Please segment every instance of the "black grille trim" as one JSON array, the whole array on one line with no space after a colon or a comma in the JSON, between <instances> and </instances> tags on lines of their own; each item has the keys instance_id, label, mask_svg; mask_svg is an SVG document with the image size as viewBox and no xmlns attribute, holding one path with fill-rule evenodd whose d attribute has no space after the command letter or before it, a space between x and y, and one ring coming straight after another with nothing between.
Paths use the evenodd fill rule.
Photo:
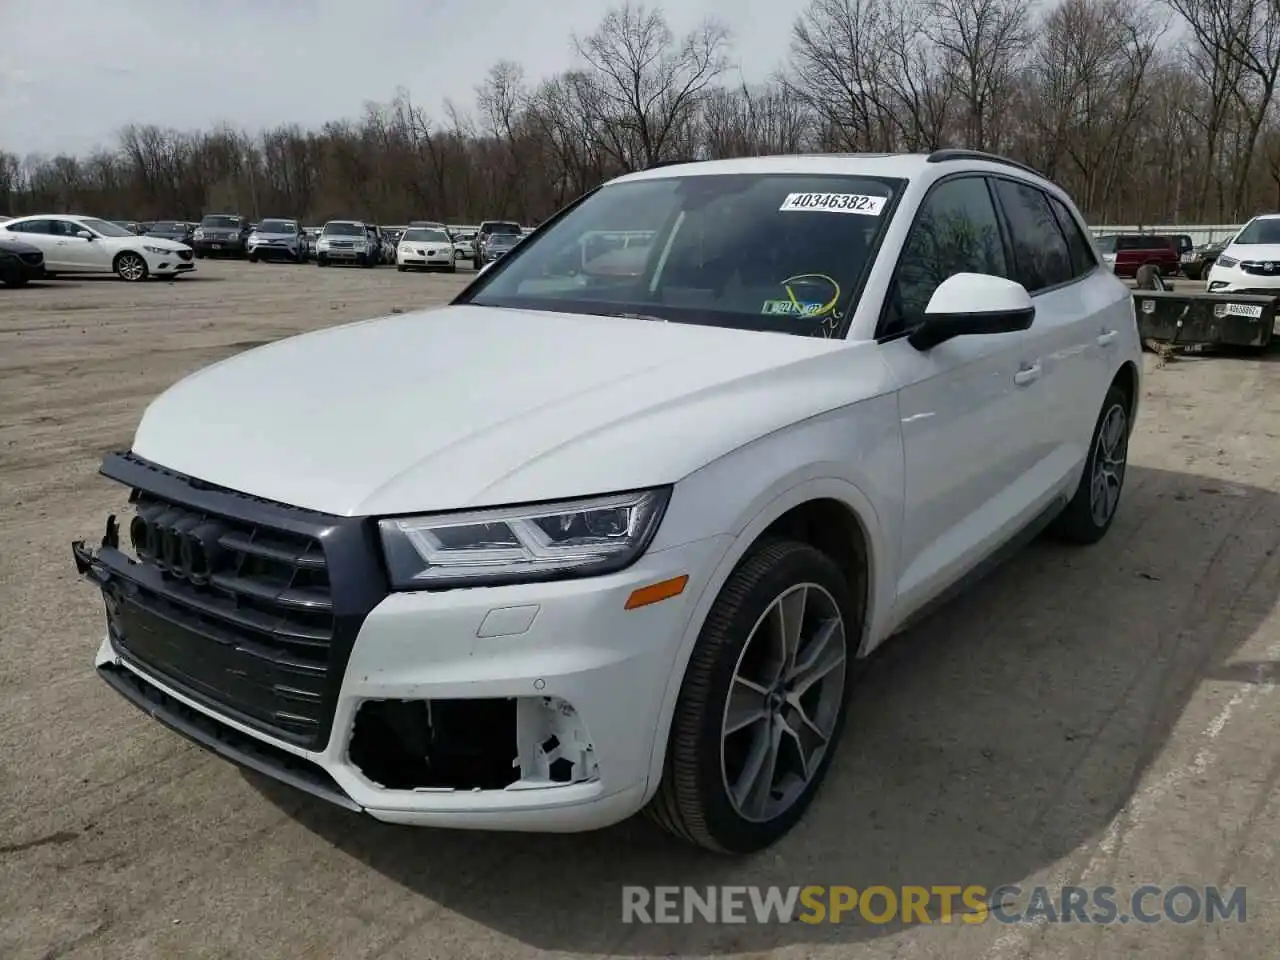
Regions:
<instances>
[{"instance_id":1,"label":"black grille trim","mask_svg":"<svg viewBox=\"0 0 1280 960\"><path fill-rule=\"evenodd\" d=\"M200 481L156 465L130 452L107 456L99 473L132 488L136 505L171 505L177 510L226 521L231 528L218 541L241 555L289 565L308 581L299 588L281 578L274 582L242 576L243 570L216 571L207 585L196 586L167 574L162 563L134 563L118 551L104 548L99 556L110 572L129 584L128 600L148 615L200 635L202 663L181 660L176 646L156 643L149 648L131 652L128 642L114 642L118 652L144 672L152 672L192 699L263 732L306 749L321 751L328 744L346 665L365 616L389 593L374 526L367 518L334 516L285 505ZM208 682L211 675L224 677L221 685ZM235 690L227 689L226 677L235 678Z\"/></svg>"}]
</instances>

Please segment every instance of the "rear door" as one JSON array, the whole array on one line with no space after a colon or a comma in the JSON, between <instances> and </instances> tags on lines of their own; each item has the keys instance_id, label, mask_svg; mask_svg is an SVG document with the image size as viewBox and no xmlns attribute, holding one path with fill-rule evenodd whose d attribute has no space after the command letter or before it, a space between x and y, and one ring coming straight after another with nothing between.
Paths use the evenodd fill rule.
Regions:
<instances>
[{"instance_id":1,"label":"rear door","mask_svg":"<svg viewBox=\"0 0 1280 960\"><path fill-rule=\"evenodd\" d=\"M1000 210L1012 242L1018 280L1029 290L1036 306L1036 319L1027 334L1034 340L1041 373L1041 390L1026 395L1034 410L1033 429L1027 434L1023 475L1014 499L1021 503L1044 506L1074 480L1078 466L1083 463L1106 386L1106 356L1117 348L1119 315L1109 312L1129 301L1128 289L1098 267L1078 220L1061 200L1025 181L1002 177L995 180Z\"/></svg>"},{"instance_id":2,"label":"rear door","mask_svg":"<svg viewBox=\"0 0 1280 960\"><path fill-rule=\"evenodd\" d=\"M6 229L39 249L44 253L46 269L51 272L68 269L65 257L65 251L59 248L53 221L46 219L39 219L7 224Z\"/></svg>"},{"instance_id":3,"label":"rear door","mask_svg":"<svg viewBox=\"0 0 1280 960\"><path fill-rule=\"evenodd\" d=\"M1032 370L1038 354L1025 332L957 337L922 352L911 345L904 335L920 322L933 292L942 281L962 271L1009 277L1015 271L1004 243L989 182L980 174L961 174L935 183L918 210L889 287L877 336L899 385L899 411L905 463L904 504L896 617L906 617L971 568L1016 531L1018 509L1008 495L1025 469L1024 435L1032 429L1035 418L1029 397L1040 391Z\"/></svg>"}]
</instances>

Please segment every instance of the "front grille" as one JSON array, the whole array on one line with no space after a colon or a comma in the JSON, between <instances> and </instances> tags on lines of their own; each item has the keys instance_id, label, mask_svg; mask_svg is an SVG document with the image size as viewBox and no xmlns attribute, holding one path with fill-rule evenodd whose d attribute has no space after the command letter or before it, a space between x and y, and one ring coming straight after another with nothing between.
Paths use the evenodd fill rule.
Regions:
<instances>
[{"instance_id":1,"label":"front grille","mask_svg":"<svg viewBox=\"0 0 1280 960\"><path fill-rule=\"evenodd\" d=\"M189 250L183 250L178 252L179 258L184 261L191 261L193 254L193 252Z\"/></svg>"},{"instance_id":2,"label":"front grille","mask_svg":"<svg viewBox=\"0 0 1280 960\"><path fill-rule=\"evenodd\" d=\"M354 246L353 242L347 241L334 241L329 245L333 248L337 248L350 249Z\"/></svg>"},{"instance_id":3,"label":"front grille","mask_svg":"<svg viewBox=\"0 0 1280 960\"><path fill-rule=\"evenodd\" d=\"M140 565L158 575L164 588L150 591L145 585L128 601L118 645L144 665L290 739L312 741L320 727L333 630L333 616L326 559L318 541L190 508L145 492L138 493L128 535Z\"/></svg>"},{"instance_id":4,"label":"front grille","mask_svg":"<svg viewBox=\"0 0 1280 960\"><path fill-rule=\"evenodd\" d=\"M32 266L39 266L43 261L43 253L39 252L32 252L28 253L23 253L19 254L21 261Z\"/></svg>"},{"instance_id":5,"label":"front grille","mask_svg":"<svg viewBox=\"0 0 1280 960\"><path fill-rule=\"evenodd\" d=\"M102 474L131 486L134 511L118 538L130 542L136 563L112 547L99 555L110 574L104 586L112 641L121 656L218 713L299 746L319 750L326 744L346 663L363 619L387 593L375 542L362 518L335 517L265 501L176 474L128 453L107 457Z\"/></svg>"},{"instance_id":6,"label":"front grille","mask_svg":"<svg viewBox=\"0 0 1280 960\"><path fill-rule=\"evenodd\" d=\"M1275 275L1280 276L1280 262L1269 262L1245 261L1240 264L1241 271L1248 274L1261 275Z\"/></svg>"}]
</instances>

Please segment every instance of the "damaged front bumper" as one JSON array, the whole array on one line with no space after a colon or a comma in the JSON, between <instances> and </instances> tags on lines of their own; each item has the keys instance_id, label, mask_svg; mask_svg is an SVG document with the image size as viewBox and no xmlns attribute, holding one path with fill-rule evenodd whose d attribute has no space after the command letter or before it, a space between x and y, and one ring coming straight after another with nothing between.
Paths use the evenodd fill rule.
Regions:
<instances>
[{"instance_id":1,"label":"damaged front bumper","mask_svg":"<svg viewBox=\"0 0 1280 960\"><path fill-rule=\"evenodd\" d=\"M724 545L713 539L648 555L626 570L599 578L510 586L385 595L364 618L345 666L326 742L316 750L273 736L220 706L207 692L222 679L206 669L199 688L161 658L185 645L179 661L189 674L199 673L199 645L237 643L224 634L194 635L184 625L159 618L147 621L148 642L132 644L125 631L138 628L127 612L165 586L121 546L119 529L113 518L99 548L73 544L77 570L104 592L109 628L95 659L99 674L114 690L164 724L225 758L338 805L390 822L458 828L572 832L608 826L634 814L648 798L656 733L680 643L700 589ZM628 612L624 602L635 588L683 574L691 576L684 595Z\"/></svg>"}]
</instances>

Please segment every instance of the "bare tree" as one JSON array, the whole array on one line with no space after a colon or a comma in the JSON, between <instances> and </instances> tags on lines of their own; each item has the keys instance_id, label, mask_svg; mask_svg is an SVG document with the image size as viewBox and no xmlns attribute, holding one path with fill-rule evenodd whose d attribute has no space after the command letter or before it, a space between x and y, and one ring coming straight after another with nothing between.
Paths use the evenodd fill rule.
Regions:
<instances>
[{"instance_id":1,"label":"bare tree","mask_svg":"<svg viewBox=\"0 0 1280 960\"><path fill-rule=\"evenodd\" d=\"M690 124L706 90L726 69L727 28L710 20L677 42L661 11L629 3L606 14L597 31L584 39L573 39L576 50L596 74L598 122L612 125L625 135L613 138L614 157L625 169L646 166L668 157L668 147L683 125Z\"/></svg>"}]
</instances>

